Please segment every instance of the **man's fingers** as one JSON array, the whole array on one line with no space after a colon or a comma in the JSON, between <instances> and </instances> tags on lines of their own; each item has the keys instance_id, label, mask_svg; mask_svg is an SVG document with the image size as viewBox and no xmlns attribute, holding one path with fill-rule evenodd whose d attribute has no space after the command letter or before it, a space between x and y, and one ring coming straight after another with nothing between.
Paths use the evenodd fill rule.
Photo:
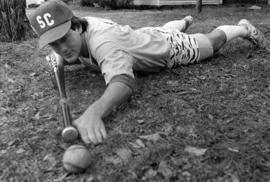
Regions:
<instances>
[{"instance_id":1,"label":"man's fingers","mask_svg":"<svg viewBox=\"0 0 270 182\"><path fill-rule=\"evenodd\" d=\"M72 125L76 127L77 128L78 128L78 124L80 121L81 120L77 119L72 121Z\"/></svg>"},{"instance_id":2,"label":"man's fingers","mask_svg":"<svg viewBox=\"0 0 270 182\"><path fill-rule=\"evenodd\" d=\"M91 143L91 141L88 136L87 134L81 134L81 138L84 143L89 144Z\"/></svg>"},{"instance_id":3,"label":"man's fingers","mask_svg":"<svg viewBox=\"0 0 270 182\"><path fill-rule=\"evenodd\" d=\"M84 143L88 144L91 143L95 144L104 142L102 141L107 138L107 135L104 124L103 123L101 119L100 122L92 123L93 122L88 122L86 126L82 127L81 127L83 123L81 122L84 120L80 120L80 118L78 119L73 121L73 125L77 128ZM89 123L90 125L90 126L88 125Z\"/></svg>"},{"instance_id":4,"label":"man's fingers","mask_svg":"<svg viewBox=\"0 0 270 182\"><path fill-rule=\"evenodd\" d=\"M88 144L92 142L91 141L88 136L87 132L88 131L84 129L80 131L80 134L83 141L84 142Z\"/></svg>"},{"instance_id":5,"label":"man's fingers","mask_svg":"<svg viewBox=\"0 0 270 182\"><path fill-rule=\"evenodd\" d=\"M93 129L89 131L88 129L88 136L92 143L96 144L97 142L98 144L98 141L96 137L94 129Z\"/></svg>"},{"instance_id":6,"label":"man's fingers","mask_svg":"<svg viewBox=\"0 0 270 182\"><path fill-rule=\"evenodd\" d=\"M91 142L91 141L88 136L84 136L86 137L82 138L83 142L87 144L90 144Z\"/></svg>"},{"instance_id":7,"label":"man's fingers","mask_svg":"<svg viewBox=\"0 0 270 182\"><path fill-rule=\"evenodd\" d=\"M104 140L105 139L107 138L107 133L104 125L102 125L100 129L100 131Z\"/></svg>"},{"instance_id":8,"label":"man's fingers","mask_svg":"<svg viewBox=\"0 0 270 182\"><path fill-rule=\"evenodd\" d=\"M96 140L99 142L97 143L101 143L103 141L102 134L99 128L96 128L95 130Z\"/></svg>"}]
</instances>

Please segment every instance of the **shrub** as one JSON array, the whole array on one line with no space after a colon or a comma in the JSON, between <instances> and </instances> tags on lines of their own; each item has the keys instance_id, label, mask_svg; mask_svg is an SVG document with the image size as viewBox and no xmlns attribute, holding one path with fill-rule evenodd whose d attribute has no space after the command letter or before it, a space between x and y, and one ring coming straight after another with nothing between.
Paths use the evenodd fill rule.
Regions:
<instances>
[{"instance_id":1,"label":"shrub","mask_svg":"<svg viewBox=\"0 0 270 182\"><path fill-rule=\"evenodd\" d=\"M108 7L114 9L126 8L130 8L130 5L131 7L133 1L129 0L98 0L98 4L102 7Z\"/></svg>"},{"instance_id":2,"label":"shrub","mask_svg":"<svg viewBox=\"0 0 270 182\"><path fill-rule=\"evenodd\" d=\"M118 9L125 8L129 8L133 7L133 0L81 0L81 5L84 6L94 6L94 4L96 4L100 6L101 7L105 8Z\"/></svg>"},{"instance_id":3,"label":"shrub","mask_svg":"<svg viewBox=\"0 0 270 182\"><path fill-rule=\"evenodd\" d=\"M22 40L26 38L26 35L34 35L32 30L27 20L26 14L25 11L26 5L26 1L24 0L0 0L0 40L3 41L13 41Z\"/></svg>"},{"instance_id":4,"label":"shrub","mask_svg":"<svg viewBox=\"0 0 270 182\"><path fill-rule=\"evenodd\" d=\"M80 5L83 6L94 6L95 0L81 0Z\"/></svg>"}]
</instances>

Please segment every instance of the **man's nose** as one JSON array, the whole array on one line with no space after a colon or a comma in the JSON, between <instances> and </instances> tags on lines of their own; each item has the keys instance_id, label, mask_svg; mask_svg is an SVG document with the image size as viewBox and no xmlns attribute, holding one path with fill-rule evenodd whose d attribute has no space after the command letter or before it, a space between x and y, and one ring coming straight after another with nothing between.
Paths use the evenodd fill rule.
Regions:
<instances>
[{"instance_id":1,"label":"man's nose","mask_svg":"<svg viewBox=\"0 0 270 182\"><path fill-rule=\"evenodd\" d=\"M68 50L68 46L64 44L61 44L60 47L60 51L65 54L65 52L66 54Z\"/></svg>"}]
</instances>

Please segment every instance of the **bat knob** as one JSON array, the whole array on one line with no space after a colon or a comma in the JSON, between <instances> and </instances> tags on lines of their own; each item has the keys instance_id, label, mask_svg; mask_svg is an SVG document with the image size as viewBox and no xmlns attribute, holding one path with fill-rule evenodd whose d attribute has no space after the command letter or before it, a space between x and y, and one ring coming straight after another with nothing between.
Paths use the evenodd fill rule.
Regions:
<instances>
[{"instance_id":1,"label":"bat knob","mask_svg":"<svg viewBox=\"0 0 270 182\"><path fill-rule=\"evenodd\" d=\"M77 129L76 128L72 126L67 126L69 127L64 128L62 132L62 138L63 138L65 142L72 142L77 139L79 134L78 133Z\"/></svg>"}]
</instances>

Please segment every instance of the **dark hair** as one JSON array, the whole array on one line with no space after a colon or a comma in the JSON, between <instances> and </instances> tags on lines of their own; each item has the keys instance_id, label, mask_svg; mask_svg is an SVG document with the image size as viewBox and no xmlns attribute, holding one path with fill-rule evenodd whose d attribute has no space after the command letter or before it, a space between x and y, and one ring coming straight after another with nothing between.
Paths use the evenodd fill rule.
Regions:
<instances>
[{"instance_id":1,"label":"dark hair","mask_svg":"<svg viewBox=\"0 0 270 182\"><path fill-rule=\"evenodd\" d=\"M87 20L84 18L82 18L74 16L71 18L71 29L74 30L77 28L82 27L82 32L85 32L87 30L88 24Z\"/></svg>"}]
</instances>

